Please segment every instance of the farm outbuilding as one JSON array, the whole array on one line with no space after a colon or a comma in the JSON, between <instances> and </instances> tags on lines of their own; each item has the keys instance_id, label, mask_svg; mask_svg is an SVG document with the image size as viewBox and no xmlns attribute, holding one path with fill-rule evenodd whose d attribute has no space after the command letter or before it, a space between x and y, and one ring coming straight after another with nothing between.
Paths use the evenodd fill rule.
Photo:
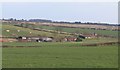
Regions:
<instances>
[{"instance_id":1,"label":"farm outbuilding","mask_svg":"<svg viewBox=\"0 0 120 70\"><path fill-rule=\"evenodd\" d=\"M89 38L87 39L92 38L97 38L98 36L98 34L96 33L93 33L89 34L80 34L79 37L83 39Z\"/></svg>"},{"instance_id":2,"label":"farm outbuilding","mask_svg":"<svg viewBox=\"0 0 120 70\"><path fill-rule=\"evenodd\" d=\"M51 37L41 37L35 41L40 42L52 42L53 40L53 38Z\"/></svg>"},{"instance_id":3,"label":"farm outbuilding","mask_svg":"<svg viewBox=\"0 0 120 70\"><path fill-rule=\"evenodd\" d=\"M83 39L87 38L85 36L81 35L80 35L78 37Z\"/></svg>"},{"instance_id":4,"label":"farm outbuilding","mask_svg":"<svg viewBox=\"0 0 120 70\"><path fill-rule=\"evenodd\" d=\"M25 37L20 36L16 39L18 39L18 41L25 41L30 42L28 41L35 42L52 42L53 41L53 37L47 37L35 36L28 37L27 35L27 37L23 36Z\"/></svg>"},{"instance_id":5,"label":"farm outbuilding","mask_svg":"<svg viewBox=\"0 0 120 70\"><path fill-rule=\"evenodd\" d=\"M74 42L78 39L75 37L68 37L63 39L67 42Z\"/></svg>"}]
</instances>

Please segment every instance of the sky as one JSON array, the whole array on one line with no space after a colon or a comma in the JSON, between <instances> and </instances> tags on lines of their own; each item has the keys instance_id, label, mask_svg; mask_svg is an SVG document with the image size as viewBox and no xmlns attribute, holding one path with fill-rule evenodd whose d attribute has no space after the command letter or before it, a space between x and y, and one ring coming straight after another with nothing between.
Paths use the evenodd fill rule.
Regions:
<instances>
[{"instance_id":1,"label":"sky","mask_svg":"<svg viewBox=\"0 0 120 70\"><path fill-rule=\"evenodd\" d=\"M40 19L47 19L57 21L73 21L90 22L97 22L114 23L118 23L118 3L116 2L5 2L7 3L2 3L2 17L0 17L1 18L8 18L25 19L35 19L33 18Z\"/></svg>"},{"instance_id":2,"label":"sky","mask_svg":"<svg viewBox=\"0 0 120 70\"><path fill-rule=\"evenodd\" d=\"M119 0L0 0L0 2L119 2Z\"/></svg>"}]
</instances>

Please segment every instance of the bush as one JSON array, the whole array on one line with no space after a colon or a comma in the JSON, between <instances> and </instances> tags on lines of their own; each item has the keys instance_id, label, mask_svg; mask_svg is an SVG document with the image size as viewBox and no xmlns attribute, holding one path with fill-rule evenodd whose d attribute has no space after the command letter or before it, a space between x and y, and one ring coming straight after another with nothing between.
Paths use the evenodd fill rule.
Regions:
<instances>
[{"instance_id":1,"label":"bush","mask_svg":"<svg viewBox=\"0 0 120 70\"><path fill-rule=\"evenodd\" d=\"M83 40L81 38L77 38L76 42L79 42Z\"/></svg>"}]
</instances>

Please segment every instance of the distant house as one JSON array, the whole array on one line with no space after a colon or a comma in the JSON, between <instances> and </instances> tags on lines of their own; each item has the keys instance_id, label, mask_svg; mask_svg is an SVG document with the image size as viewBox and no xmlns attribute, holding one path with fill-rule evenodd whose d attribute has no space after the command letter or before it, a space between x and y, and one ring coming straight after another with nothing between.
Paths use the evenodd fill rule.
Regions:
<instances>
[{"instance_id":1,"label":"distant house","mask_svg":"<svg viewBox=\"0 0 120 70\"><path fill-rule=\"evenodd\" d=\"M68 37L64 39L64 41L69 42L74 42L78 39L75 37Z\"/></svg>"},{"instance_id":2,"label":"distant house","mask_svg":"<svg viewBox=\"0 0 120 70\"><path fill-rule=\"evenodd\" d=\"M26 37L22 36L24 37L20 36L16 39L20 39L19 40L21 39L26 40L28 38Z\"/></svg>"},{"instance_id":3,"label":"distant house","mask_svg":"<svg viewBox=\"0 0 120 70\"><path fill-rule=\"evenodd\" d=\"M51 37L42 37L36 40L38 42L52 42L53 40L53 38Z\"/></svg>"},{"instance_id":4,"label":"distant house","mask_svg":"<svg viewBox=\"0 0 120 70\"><path fill-rule=\"evenodd\" d=\"M80 34L79 37L83 39L90 38L95 38L99 36L95 33L91 33L93 34Z\"/></svg>"},{"instance_id":5,"label":"distant house","mask_svg":"<svg viewBox=\"0 0 120 70\"><path fill-rule=\"evenodd\" d=\"M87 38L85 36L81 35L80 35L78 37L83 39Z\"/></svg>"},{"instance_id":6,"label":"distant house","mask_svg":"<svg viewBox=\"0 0 120 70\"><path fill-rule=\"evenodd\" d=\"M23 42L27 42L28 40L28 38L24 36L20 36L16 38L17 40Z\"/></svg>"}]
</instances>

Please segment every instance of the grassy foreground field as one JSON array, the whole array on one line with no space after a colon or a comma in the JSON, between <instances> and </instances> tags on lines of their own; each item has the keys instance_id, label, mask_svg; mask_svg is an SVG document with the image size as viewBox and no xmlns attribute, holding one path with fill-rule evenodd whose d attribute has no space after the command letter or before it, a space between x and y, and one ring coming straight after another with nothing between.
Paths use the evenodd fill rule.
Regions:
<instances>
[{"instance_id":1,"label":"grassy foreground field","mask_svg":"<svg viewBox=\"0 0 120 70\"><path fill-rule=\"evenodd\" d=\"M23 43L23 46L27 46L25 47L15 47L3 48L3 68L117 68L118 66L118 47L117 47L114 45L108 46L104 46L90 47L80 46L77 44L70 45L66 44L66 46L63 42L63 45L57 44L40 44L43 46L35 47L27 47L28 45Z\"/></svg>"}]
</instances>

